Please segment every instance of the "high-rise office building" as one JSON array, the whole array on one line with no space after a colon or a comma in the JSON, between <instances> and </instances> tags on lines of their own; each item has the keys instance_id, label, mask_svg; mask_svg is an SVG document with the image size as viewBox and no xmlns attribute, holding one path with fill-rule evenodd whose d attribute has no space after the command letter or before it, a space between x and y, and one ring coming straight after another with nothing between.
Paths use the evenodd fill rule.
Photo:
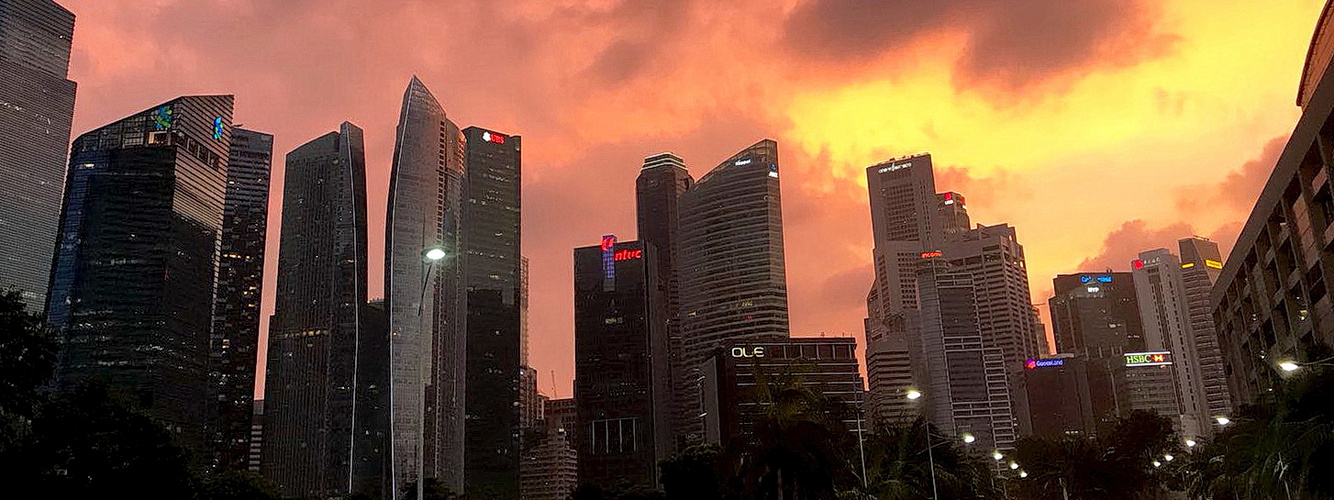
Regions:
<instances>
[{"instance_id":1,"label":"high-rise office building","mask_svg":"<svg viewBox=\"0 0 1334 500\"><path fill-rule=\"evenodd\" d=\"M1275 364L1284 361L1304 362L1319 361L1320 346L1334 346L1334 301L1329 294L1325 275L1334 272L1334 253L1328 252L1329 228L1334 222L1334 201L1331 197L1330 173L1334 170L1325 159L1334 126L1334 72L1328 71L1334 47L1334 3L1326 2L1311 40L1296 99L1303 112L1222 268L1210 298L1223 364L1234 406L1260 402L1281 379Z\"/></svg>"},{"instance_id":2,"label":"high-rise office building","mask_svg":"<svg viewBox=\"0 0 1334 500\"><path fill-rule=\"evenodd\" d=\"M1003 349L997 341L999 331L982 325L979 300L990 295L966 267L952 265L943 257L932 254L922 258L917 268L920 308L920 353L916 367L929 419L947 435L972 434L980 449L1013 449L1017 431L1008 377L1011 371Z\"/></svg>"},{"instance_id":3,"label":"high-rise office building","mask_svg":"<svg viewBox=\"0 0 1334 500\"><path fill-rule=\"evenodd\" d=\"M682 326L682 379L687 385L683 393L688 403L698 404L699 365L723 342L777 334L787 336L789 328L777 142L765 139L727 159L697 181L679 200L679 259L672 262L679 277ZM686 442L702 439L702 421L692 420L683 432Z\"/></svg>"},{"instance_id":4,"label":"high-rise office building","mask_svg":"<svg viewBox=\"0 0 1334 500\"><path fill-rule=\"evenodd\" d=\"M706 440L730 446L743 442L753 444L755 427L775 402L773 396L788 388L801 387L826 399L829 406L824 409L842 420L848 431L855 432L862 424L863 383L856 351L856 339L849 337L819 338L790 338L782 336L773 336L766 338L732 341L716 348L702 369L704 396Z\"/></svg>"},{"instance_id":5,"label":"high-rise office building","mask_svg":"<svg viewBox=\"0 0 1334 500\"><path fill-rule=\"evenodd\" d=\"M463 211L463 244L466 254L465 270L467 318L465 465L466 489L476 495L493 499L517 499L519 494L519 390L521 370L521 298L522 260L520 250L521 137L470 126L462 131L466 141L466 169Z\"/></svg>"},{"instance_id":6,"label":"high-rise office building","mask_svg":"<svg viewBox=\"0 0 1334 500\"><path fill-rule=\"evenodd\" d=\"M521 499L526 500L569 500L578 484L577 455L571 441L573 432L577 424L577 410L573 398L551 400L541 397L544 407L541 434L537 443L525 449L521 477Z\"/></svg>"},{"instance_id":7,"label":"high-rise office building","mask_svg":"<svg viewBox=\"0 0 1334 500\"><path fill-rule=\"evenodd\" d=\"M965 197L958 192L952 192L937 193L935 196L938 209L937 213L943 234L947 236L969 231L971 224L967 209Z\"/></svg>"},{"instance_id":8,"label":"high-rise office building","mask_svg":"<svg viewBox=\"0 0 1334 500\"><path fill-rule=\"evenodd\" d=\"M365 495L372 499L393 498L390 450L390 344L385 304L383 300L372 300L362 308L360 335L358 342L358 356L355 371L356 376L352 446L352 493Z\"/></svg>"},{"instance_id":9,"label":"high-rise office building","mask_svg":"<svg viewBox=\"0 0 1334 500\"><path fill-rule=\"evenodd\" d=\"M1209 297L1223 266L1223 262L1217 243L1198 237L1180 239L1181 275L1186 289L1188 325L1194 338L1200 375L1203 387L1208 418L1230 414L1231 400L1223 367L1223 360Z\"/></svg>"},{"instance_id":10,"label":"high-rise office building","mask_svg":"<svg viewBox=\"0 0 1334 500\"><path fill-rule=\"evenodd\" d=\"M1196 342L1189 315L1189 296L1182 274L1182 265L1175 255L1162 248L1140 253L1131 264L1147 349L1169 351L1173 356L1173 365L1158 370L1170 372L1176 409L1170 416L1176 420L1182 435L1194 438L1207 435L1210 426L1208 411Z\"/></svg>"},{"instance_id":11,"label":"high-rise office building","mask_svg":"<svg viewBox=\"0 0 1334 500\"><path fill-rule=\"evenodd\" d=\"M248 444L247 471L258 474L262 472L263 425L263 399L254 400L251 418L249 440Z\"/></svg>"},{"instance_id":12,"label":"high-rise office building","mask_svg":"<svg viewBox=\"0 0 1334 500\"><path fill-rule=\"evenodd\" d=\"M1026 360L1024 374L1028 404L1031 414L1031 436L1047 438L1055 438L1092 435L1096 430L1096 420L1093 409L1085 359L1071 354L1059 354L1051 357L1043 357Z\"/></svg>"},{"instance_id":13,"label":"high-rise office building","mask_svg":"<svg viewBox=\"0 0 1334 500\"><path fill-rule=\"evenodd\" d=\"M872 420L883 423L910 420L916 410L904 396L913 384L912 354L918 347L915 329L918 304L916 266L923 253L937 250L941 217L935 215L947 208L962 208L943 205L943 196L938 205L930 154L920 154L890 160L870 166L866 171L872 223L874 280L868 299L868 315L865 320L866 356L869 382L869 409Z\"/></svg>"},{"instance_id":14,"label":"high-rise office building","mask_svg":"<svg viewBox=\"0 0 1334 500\"><path fill-rule=\"evenodd\" d=\"M575 400L579 411L575 441L579 459L579 481L584 484L607 485L627 484L656 487L658 483L658 462L670 456L672 450L669 424L671 409L669 393L665 299L660 292L656 270L657 260L653 247L637 242L618 242L613 235L604 236L601 245L574 249L575 335Z\"/></svg>"},{"instance_id":15,"label":"high-rise office building","mask_svg":"<svg viewBox=\"0 0 1334 500\"><path fill-rule=\"evenodd\" d=\"M1091 407L1096 425L1138 409L1152 411L1178 421L1181 413L1170 352L1159 348L1159 343L1146 336L1134 276L1130 271L1058 275L1053 282L1055 294L1049 301L1058 352L1074 354L1084 360ZM1032 408L1033 413L1045 411L1041 408Z\"/></svg>"},{"instance_id":16,"label":"high-rise office building","mask_svg":"<svg viewBox=\"0 0 1334 500\"><path fill-rule=\"evenodd\" d=\"M61 206L76 87L75 83L67 79L75 15L52 0L0 0L0 171L5 172L0 178L0 289L14 287L19 290L30 311L39 312L45 306L52 263L52 252L61 220Z\"/></svg>"},{"instance_id":17,"label":"high-rise office building","mask_svg":"<svg viewBox=\"0 0 1334 500\"><path fill-rule=\"evenodd\" d=\"M355 426L357 368L385 363L386 359L361 359L362 343L371 339L363 330L361 315L367 301L366 171L362 130L345 121L338 129L295 148L286 157L275 313L269 336L265 398L264 474L288 497L345 495L353 491L352 470L357 451L353 449Z\"/></svg>"},{"instance_id":18,"label":"high-rise office building","mask_svg":"<svg viewBox=\"0 0 1334 500\"><path fill-rule=\"evenodd\" d=\"M684 359L684 344L681 314L680 281L676 263L680 256L681 247L680 220L680 197L695 184L681 158L669 151L646 157L636 181L637 223L639 240L657 248L659 285L667 303L667 324L673 405L672 428L679 445L688 442L682 433L696 417L686 389L688 385L681 378L685 372Z\"/></svg>"},{"instance_id":19,"label":"high-rise office building","mask_svg":"<svg viewBox=\"0 0 1334 500\"><path fill-rule=\"evenodd\" d=\"M1008 388L1017 432L1021 435L1030 434L1028 400L1024 383L1023 366L1027 359L1044 355L1047 351L1045 332L1038 329L1033 311L1024 250L1017 237L1016 229L1006 224L988 226L979 224L974 229L956 230L945 235L939 249L954 271L971 275L977 292L976 309L984 343L989 348L995 348L1004 358L1004 375ZM964 198L956 193L944 193L960 203Z\"/></svg>"},{"instance_id":20,"label":"high-rise office building","mask_svg":"<svg viewBox=\"0 0 1334 500\"><path fill-rule=\"evenodd\" d=\"M246 468L250 432L261 316L260 311L265 251L273 135L235 127L233 133L227 168L227 182L210 341L210 384L218 394L211 399L209 437L212 441L212 466L225 470L240 470Z\"/></svg>"},{"instance_id":21,"label":"high-rise office building","mask_svg":"<svg viewBox=\"0 0 1334 500\"><path fill-rule=\"evenodd\" d=\"M220 234L223 221L226 174L231 137L232 95L180 97L82 135L73 142L47 308L47 324L63 338L56 383L66 387L86 378L102 380L156 420L166 424L196 457L206 457L207 400L214 396L208 378L210 331Z\"/></svg>"},{"instance_id":22,"label":"high-rise office building","mask_svg":"<svg viewBox=\"0 0 1334 500\"><path fill-rule=\"evenodd\" d=\"M389 192L386 228L385 295L391 341L391 449L395 496L410 484L423 484L420 480L433 478L457 494L464 490L464 462L466 323L467 318L463 237L463 217L465 189L466 139L425 85L414 76L405 90L397 132Z\"/></svg>"}]
</instances>

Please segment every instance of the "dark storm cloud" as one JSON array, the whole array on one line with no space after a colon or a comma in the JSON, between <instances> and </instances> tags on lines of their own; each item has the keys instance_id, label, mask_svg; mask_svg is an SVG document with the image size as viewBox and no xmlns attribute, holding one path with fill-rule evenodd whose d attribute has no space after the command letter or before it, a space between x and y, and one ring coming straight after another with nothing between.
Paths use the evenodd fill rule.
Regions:
<instances>
[{"instance_id":1,"label":"dark storm cloud","mask_svg":"<svg viewBox=\"0 0 1334 500\"><path fill-rule=\"evenodd\" d=\"M934 0L808 0L791 13L784 26L784 44L793 51L831 62L865 62L879 59L919 39L923 34L961 32L967 37L966 47L956 64L956 87L969 87L981 81L1009 88L1022 87L1093 67L1127 65L1165 53L1172 39L1153 30L1159 12L1155 2L1130 0Z\"/></svg>"}]
</instances>

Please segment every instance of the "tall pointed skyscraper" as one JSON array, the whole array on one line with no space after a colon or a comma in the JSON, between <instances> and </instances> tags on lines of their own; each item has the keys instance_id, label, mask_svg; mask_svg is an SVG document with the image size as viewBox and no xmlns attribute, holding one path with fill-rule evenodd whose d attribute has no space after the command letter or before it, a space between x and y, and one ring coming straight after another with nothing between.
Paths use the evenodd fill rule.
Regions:
<instances>
[{"instance_id":1,"label":"tall pointed skyscraper","mask_svg":"<svg viewBox=\"0 0 1334 500\"><path fill-rule=\"evenodd\" d=\"M680 199L680 259L675 264L680 280L680 313L683 323L683 380L697 385L687 388L687 401L698 403L699 364L705 361L714 349L727 341L789 334L788 312L777 142L765 138L723 162L697 181ZM703 420L693 420L684 432L688 441L702 440Z\"/></svg>"},{"instance_id":2,"label":"tall pointed skyscraper","mask_svg":"<svg viewBox=\"0 0 1334 500\"><path fill-rule=\"evenodd\" d=\"M45 303L59 222L76 86L67 77L75 15L52 0L0 0L0 172L4 173L0 178L0 289L15 287L21 291L30 311L41 311Z\"/></svg>"},{"instance_id":3,"label":"tall pointed skyscraper","mask_svg":"<svg viewBox=\"0 0 1334 500\"><path fill-rule=\"evenodd\" d=\"M358 364L384 364L386 360L359 360L359 344L370 338L363 336L361 314L367 300L367 256L365 165L362 130L345 121L339 129L304 144L287 154L284 181L282 234L279 255L275 315L270 329L266 388L263 463L266 476L288 497L322 497L348 494L352 489L355 380Z\"/></svg>"},{"instance_id":4,"label":"tall pointed skyscraper","mask_svg":"<svg viewBox=\"0 0 1334 500\"><path fill-rule=\"evenodd\" d=\"M499 500L517 500L519 495L519 392L521 361L522 260L520 250L521 137L470 126L462 132L467 140L467 166L463 235L467 258L466 277L467 301L467 402L465 474L467 491L472 495Z\"/></svg>"},{"instance_id":5,"label":"tall pointed skyscraper","mask_svg":"<svg viewBox=\"0 0 1334 500\"><path fill-rule=\"evenodd\" d=\"M208 399L217 397L208 383L210 330L232 126L232 95L180 97L82 135L72 144L60 230L47 306L47 324L63 338L56 383L67 387L87 378L104 381L153 418L168 425L187 448L204 458Z\"/></svg>"},{"instance_id":6,"label":"tall pointed skyscraper","mask_svg":"<svg viewBox=\"0 0 1334 500\"><path fill-rule=\"evenodd\" d=\"M410 483L432 478L458 494L464 490L464 462L466 323L465 274L462 223L465 186L465 138L424 84L414 76L405 92L397 132L387 211L385 289L391 344L391 449L395 496Z\"/></svg>"}]
</instances>

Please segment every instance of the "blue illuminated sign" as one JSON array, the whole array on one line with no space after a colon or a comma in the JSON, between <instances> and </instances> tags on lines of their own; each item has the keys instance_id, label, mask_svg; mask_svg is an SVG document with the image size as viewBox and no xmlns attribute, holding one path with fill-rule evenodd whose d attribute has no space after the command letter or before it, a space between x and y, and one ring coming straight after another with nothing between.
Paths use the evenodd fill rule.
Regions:
<instances>
[{"instance_id":1,"label":"blue illuminated sign","mask_svg":"<svg viewBox=\"0 0 1334 500\"><path fill-rule=\"evenodd\" d=\"M1112 276L1097 276L1097 281L1104 283L1111 283L1113 280Z\"/></svg>"},{"instance_id":2,"label":"blue illuminated sign","mask_svg":"<svg viewBox=\"0 0 1334 500\"><path fill-rule=\"evenodd\" d=\"M153 111L152 115L152 119L157 130L165 130L170 128L173 124L173 110L168 106L161 106Z\"/></svg>"},{"instance_id":3,"label":"blue illuminated sign","mask_svg":"<svg viewBox=\"0 0 1334 500\"><path fill-rule=\"evenodd\" d=\"M221 140L224 134L223 122L221 117L215 117L213 124L213 138L216 140Z\"/></svg>"}]
</instances>

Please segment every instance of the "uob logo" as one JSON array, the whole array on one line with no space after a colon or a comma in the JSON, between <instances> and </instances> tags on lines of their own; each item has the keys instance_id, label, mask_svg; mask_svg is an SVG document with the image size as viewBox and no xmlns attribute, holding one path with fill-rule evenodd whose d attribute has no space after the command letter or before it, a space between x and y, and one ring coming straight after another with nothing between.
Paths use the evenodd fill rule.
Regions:
<instances>
[{"instance_id":1,"label":"uob logo","mask_svg":"<svg viewBox=\"0 0 1334 500\"><path fill-rule=\"evenodd\" d=\"M764 347L755 347L751 348L739 347L733 347L731 350L731 355L735 358L759 358L764 357L765 353Z\"/></svg>"}]
</instances>

